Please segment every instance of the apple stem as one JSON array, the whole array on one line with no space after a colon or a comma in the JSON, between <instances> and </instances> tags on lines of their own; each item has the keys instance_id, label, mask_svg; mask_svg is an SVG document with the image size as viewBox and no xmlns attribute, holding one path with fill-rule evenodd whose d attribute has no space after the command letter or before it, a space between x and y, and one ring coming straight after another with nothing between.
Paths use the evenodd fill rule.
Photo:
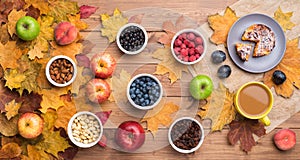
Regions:
<instances>
[{"instance_id":1,"label":"apple stem","mask_svg":"<svg viewBox=\"0 0 300 160\"><path fill-rule=\"evenodd\" d=\"M28 29L28 25L27 24L23 24L23 27L27 29Z\"/></svg>"}]
</instances>

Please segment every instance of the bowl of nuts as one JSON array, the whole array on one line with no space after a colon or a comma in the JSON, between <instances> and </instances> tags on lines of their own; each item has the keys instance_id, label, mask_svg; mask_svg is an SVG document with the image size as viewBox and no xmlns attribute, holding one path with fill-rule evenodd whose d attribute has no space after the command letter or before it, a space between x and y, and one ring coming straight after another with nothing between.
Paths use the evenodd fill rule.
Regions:
<instances>
[{"instance_id":1,"label":"bowl of nuts","mask_svg":"<svg viewBox=\"0 0 300 160\"><path fill-rule=\"evenodd\" d=\"M161 84L159 80L154 76L150 74L142 73L144 74L139 74L133 77L128 84L127 89L127 97L129 101L135 108L143 110L147 110L151 109L157 105L160 101L162 98L163 93L163 89Z\"/></svg>"},{"instance_id":2,"label":"bowl of nuts","mask_svg":"<svg viewBox=\"0 0 300 160\"><path fill-rule=\"evenodd\" d=\"M134 23L128 23L120 28L117 34L116 41L117 41L117 45L121 51L127 54L132 55L140 53L146 46L148 41L148 36L146 31L144 27L138 24Z\"/></svg>"},{"instance_id":3,"label":"bowl of nuts","mask_svg":"<svg viewBox=\"0 0 300 160\"><path fill-rule=\"evenodd\" d=\"M67 56L61 55L59 55L54 57L49 60L46 66L45 73L48 80L52 85L59 87L64 87L70 85L75 79L77 74L77 70L75 62L69 57Z\"/></svg>"},{"instance_id":4,"label":"bowl of nuts","mask_svg":"<svg viewBox=\"0 0 300 160\"><path fill-rule=\"evenodd\" d=\"M204 56L206 52L207 48L207 44L203 35L200 31L193 29L184 29L174 34L176 35L172 38L171 45L171 50L172 54L177 61L183 64L189 65L194 64L200 61Z\"/></svg>"},{"instance_id":5,"label":"bowl of nuts","mask_svg":"<svg viewBox=\"0 0 300 160\"><path fill-rule=\"evenodd\" d=\"M90 112L86 111L82 111L73 115L68 124L68 135L73 144L74 144L79 147L84 148L88 148L93 146L99 142L102 136L103 132L103 127L101 122L99 118L94 114Z\"/></svg>"},{"instance_id":6,"label":"bowl of nuts","mask_svg":"<svg viewBox=\"0 0 300 160\"><path fill-rule=\"evenodd\" d=\"M181 153L191 153L199 149L202 144L204 140L204 130L202 126L196 119L189 117L181 117L173 122L170 127L168 133L168 138L169 142L173 148L177 151Z\"/></svg>"}]
</instances>

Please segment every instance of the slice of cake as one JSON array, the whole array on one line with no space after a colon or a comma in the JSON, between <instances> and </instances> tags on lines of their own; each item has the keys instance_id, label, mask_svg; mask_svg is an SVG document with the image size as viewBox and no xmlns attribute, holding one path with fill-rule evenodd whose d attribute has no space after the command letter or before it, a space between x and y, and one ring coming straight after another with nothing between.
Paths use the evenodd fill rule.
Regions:
<instances>
[{"instance_id":1,"label":"slice of cake","mask_svg":"<svg viewBox=\"0 0 300 160\"><path fill-rule=\"evenodd\" d=\"M238 56L239 56L241 60L246 61L248 61L250 54L251 54L252 46L251 44L242 43L238 43L234 46L236 47L236 52Z\"/></svg>"},{"instance_id":2,"label":"slice of cake","mask_svg":"<svg viewBox=\"0 0 300 160\"><path fill-rule=\"evenodd\" d=\"M242 37L242 41L243 40L251 41L256 43L252 57L259 57L270 54L273 49L275 46L275 35L273 31L267 26L263 24L255 24L253 25L252 25L246 29Z\"/></svg>"}]
</instances>

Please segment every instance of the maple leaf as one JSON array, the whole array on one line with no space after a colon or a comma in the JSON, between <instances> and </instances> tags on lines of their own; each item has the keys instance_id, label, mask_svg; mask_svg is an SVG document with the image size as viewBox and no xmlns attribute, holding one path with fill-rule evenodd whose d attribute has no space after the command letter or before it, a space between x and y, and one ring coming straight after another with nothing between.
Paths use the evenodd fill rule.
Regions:
<instances>
[{"instance_id":1,"label":"maple leaf","mask_svg":"<svg viewBox=\"0 0 300 160\"><path fill-rule=\"evenodd\" d=\"M19 118L20 117L16 116L12 118L9 121L4 114L0 114L0 133L5 136L16 136L14 135L18 134L17 122Z\"/></svg>"},{"instance_id":2,"label":"maple leaf","mask_svg":"<svg viewBox=\"0 0 300 160\"><path fill-rule=\"evenodd\" d=\"M119 77L115 76L112 77L111 81L112 93L116 102L119 103L127 101L126 97L126 92L127 86L131 78L131 75L126 71L122 69L119 75Z\"/></svg>"},{"instance_id":3,"label":"maple leaf","mask_svg":"<svg viewBox=\"0 0 300 160\"><path fill-rule=\"evenodd\" d=\"M80 15L78 14L74 15L67 15L68 19L71 23L75 25L75 26L79 31L82 30L86 29L88 28L88 24L80 20Z\"/></svg>"},{"instance_id":4,"label":"maple leaf","mask_svg":"<svg viewBox=\"0 0 300 160\"><path fill-rule=\"evenodd\" d=\"M238 19L235 12L229 7L227 7L223 16L222 16L218 14L208 16L208 21L209 25L212 29L214 32L211 37L210 39L211 41L212 42L218 45L219 44L226 44L228 33L231 27Z\"/></svg>"},{"instance_id":5,"label":"maple leaf","mask_svg":"<svg viewBox=\"0 0 300 160\"><path fill-rule=\"evenodd\" d=\"M22 151L22 149L20 147L17 143L7 143L9 144L5 144L4 147L3 145L0 151L0 159L10 159L15 158L21 155Z\"/></svg>"},{"instance_id":6,"label":"maple leaf","mask_svg":"<svg viewBox=\"0 0 300 160\"><path fill-rule=\"evenodd\" d=\"M279 6L277 10L276 10L274 14L274 18L280 25L284 31L289 30L290 30L295 26L297 25L290 21L290 20L293 15L293 12L289 12L283 13L280 7Z\"/></svg>"},{"instance_id":7,"label":"maple leaf","mask_svg":"<svg viewBox=\"0 0 300 160\"><path fill-rule=\"evenodd\" d=\"M10 119L18 114L18 111L22 104L23 103L18 103L14 100L12 100L12 101L8 103L5 105L6 115L7 119L10 120Z\"/></svg>"},{"instance_id":8,"label":"maple leaf","mask_svg":"<svg viewBox=\"0 0 300 160\"><path fill-rule=\"evenodd\" d=\"M141 24L144 14L137 14L139 15L135 15L131 17L128 19L128 23L134 23Z\"/></svg>"},{"instance_id":9,"label":"maple leaf","mask_svg":"<svg viewBox=\"0 0 300 160\"><path fill-rule=\"evenodd\" d=\"M174 25L172 21L169 20L164 22L163 23L162 28L165 33L160 36L158 40L158 42L167 46L171 46L171 43L172 39L176 33L177 32L183 29L188 28L195 28L198 26L193 24L188 23L186 19L185 19L183 15L179 17L178 18L175 23Z\"/></svg>"},{"instance_id":10,"label":"maple leaf","mask_svg":"<svg viewBox=\"0 0 300 160\"><path fill-rule=\"evenodd\" d=\"M16 101L17 103L21 103L22 104L20 108L19 109L19 113L33 112L37 110L41 107L40 104L42 100L42 96L38 94L33 92L29 93L28 92L24 92L21 97L17 98Z\"/></svg>"},{"instance_id":11,"label":"maple leaf","mask_svg":"<svg viewBox=\"0 0 300 160\"><path fill-rule=\"evenodd\" d=\"M52 108L56 110L60 107L64 105L64 101L60 99L60 96L68 93L68 89L64 88L56 88L54 89L49 89L51 90L46 89L42 89L41 93L40 93L42 96L41 108L42 107L40 110L42 113L46 113L48 108Z\"/></svg>"},{"instance_id":12,"label":"maple leaf","mask_svg":"<svg viewBox=\"0 0 300 160\"><path fill-rule=\"evenodd\" d=\"M211 127L211 131L213 131L222 130L224 125L228 124L233 120L235 119L236 111L233 104L233 99L234 93L230 93L229 89L225 87L222 83L220 83L219 88L213 91L211 96L206 100L209 102L199 109L198 114L202 119L207 119L205 118L211 119L212 123Z\"/></svg>"},{"instance_id":13,"label":"maple leaf","mask_svg":"<svg viewBox=\"0 0 300 160\"><path fill-rule=\"evenodd\" d=\"M40 155L40 152L32 145L27 145L27 155L29 156L21 155L21 158L24 160L38 160L42 159L41 153ZM47 157L43 157L44 158L49 158L48 154Z\"/></svg>"},{"instance_id":14,"label":"maple leaf","mask_svg":"<svg viewBox=\"0 0 300 160\"><path fill-rule=\"evenodd\" d=\"M253 137L253 133L254 134L260 137L266 134L265 129L263 124L257 120L243 119L245 120L238 120L240 121L235 120L233 121L229 124L230 128L230 129L227 136L230 144L233 145L234 145L239 141L240 141L241 149L246 152L252 151L251 150L251 148L256 145L256 143Z\"/></svg>"},{"instance_id":15,"label":"maple leaf","mask_svg":"<svg viewBox=\"0 0 300 160\"><path fill-rule=\"evenodd\" d=\"M38 9L39 10L41 15L45 15L49 13L50 11L51 10L47 1L35 0L25 0L26 3L25 8L26 8L32 5L33 7Z\"/></svg>"},{"instance_id":16,"label":"maple leaf","mask_svg":"<svg viewBox=\"0 0 300 160\"><path fill-rule=\"evenodd\" d=\"M53 48L50 52L51 56L64 55L69 57L76 62L76 55L80 53L82 49L82 44L80 43L74 43L74 42L68 45L62 46L57 45L56 42L52 42L50 43L52 48Z\"/></svg>"},{"instance_id":17,"label":"maple leaf","mask_svg":"<svg viewBox=\"0 0 300 160\"><path fill-rule=\"evenodd\" d=\"M102 36L106 36L108 39L110 43L115 41L117 33L120 28L127 23L128 23L128 19L124 17L123 16L121 12L117 7L114 11L113 16L109 16L108 14L101 14L101 19L102 23L101 34Z\"/></svg>"},{"instance_id":18,"label":"maple leaf","mask_svg":"<svg viewBox=\"0 0 300 160\"><path fill-rule=\"evenodd\" d=\"M296 88L300 88L300 50L298 47L298 42L299 42L298 38L294 38L296 39L290 40L288 41L286 47L286 51L284 56L280 63L275 67L269 71L264 74L263 81L266 85L270 88L274 87L276 94L288 98L292 96L294 89L294 85ZM277 85L273 82L272 78L274 70L280 70L286 74L286 80L283 84L279 85Z\"/></svg>"},{"instance_id":19,"label":"maple leaf","mask_svg":"<svg viewBox=\"0 0 300 160\"><path fill-rule=\"evenodd\" d=\"M34 17L32 18L38 19L40 15L40 13L39 9L36 8L31 5L29 7L25 9L26 13L27 11L26 16Z\"/></svg>"},{"instance_id":20,"label":"maple leaf","mask_svg":"<svg viewBox=\"0 0 300 160\"><path fill-rule=\"evenodd\" d=\"M64 104L64 105L58 108L56 112L57 112L57 118L54 125L56 128L60 128L61 127L67 131L67 129L68 123L72 116L76 113L76 109L74 101L71 98L69 94L59 97L63 100Z\"/></svg>"},{"instance_id":21,"label":"maple leaf","mask_svg":"<svg viewBox=\"0 0 300 160\"><path fill-rule=\"evenodd\" d=\"M90 74L86 75L88 74L84 74L84 69L86 68L82 67L77 67L77 74L76 79L72 84L72 93L77 94L78 94L81 87L82 86L88 82L92 77L92 75Z\"/></svg>"},{"instance_id":22,"label":"maple leaf","mask_svg":"<svg viewBox=\"0 0 300 160\"><path fill-rule=\"evenodd\" d=\"M24 74L20 73L19 73L17 69L9 69L11 70L6 70L4 74L4 78L6 81L5 86L6 86L12 90L15 88L16 89L22 88L21 87L22 82L26 79L26 76Z\"/></svg>"},{"instance_id":23,"label":"maple leaf","mask_svg":"<svg viewBox=\"0 0 300 160\"><path fill-rule=\"evenodd\" d=\"M13 8L13 3L8 1L5 1L3 4L1 1L0 6L1 10L0 11L1 15L0 13L0 25L3 23L7 23L8 21L7 16L8 18L8 14L12 11L14 7Z\"/></svg>"},{"instance_id":24,"label":"maple leaf","mask_svg":"<svg viewBox=\"0 0 300 160\"><path fill-rule=\"evenodd\" d=\"M98 8L98 7L91 6L87 5L82 5L82 7L81 5L79 9L80 11L80 18L83 19L89 18L91 15L95 13Z\"/></svg>"},{"instance_id":25,"label":"maple leaf","mask_svg":"<svg viewBox=\"0 0 300 160\"><path fill-rule=\"evenodd\" d=\"M54 21L57 22L67 21L68 19L67 15L70 14L75 15L79 12L79 8L77 4L77 2L67 1L49 1L49 5L50 11L47 13L46 14L51 16L54 17Z\"/></svg>"},{"instance_id":26,"label":"maple leaf","mask_svg":"<svg viewBox=\"0 0 300 160\"><path fill-rule=\"evenodd\" d=\"M152 55L152 57L157 59L161 60L161 61L156 68L156 72L153 74L165 75L163 74L169 73L169 78L171 82L171 84L173 83L182 77L182 71L187 72L187 66L176 61L175 58L172 57L172 55L170 47L167 47L163 48L158 48ZM172 58L170 58L171 56Z\"/></svg>"},{"instance_id":27,"label":"maple leaf","mask_svg":"<svg viewBox=\"0 0 300 160\"><path fill-rule=\"evenodd\" d=\"M8 32L8 26L6 23L5 25L1 25L0 28L0 41L2 44L6 44L10 39L10 36Z\"/></svg>"},{"instance_id":28,"label":"maple leaf","mask_svg":"<svg viewBox=\"0 0 300 160\"><path fill-rule=\"evenodd\" d=\"M15 9L14 9L9 13L8 18L8 31L11 37L16 33L16 29L15 28L17 27L15 27L18 20L22 17L26 15L26 14L27 13L22 10L18 11Z\"/></svg>"},{"instance_id":29,"label":"maple leaf","mask_svg":"<svg viewBox=\"0 0 300 160\"><path fill-rule=\"evenodd\" d=\"M22 50L19 49L16 44L16 41L8 41L4 46L1 42L0 45L0 63L4 70L6 70L8 68L17 68L19 66L18 61L22 55ZM13 53L15 54L12 54Z\"/></svg>"},{"instance_id":30,"label":"maple leaf","mask_svg":"<svg viewBox=\"0 0 300 160\"><path fill-rule=\"evenodd\" d=\"M95 115L99 118L102 123L103 126L107 121L109 117L112 112L112 110L108 111L96 112Z\"/></svg>"},{"instance_id":31,"label":"maple leaf","mask_svg":"<svg viewBox=\"0 0 300 160\"><path fill-rule=\"evenodd\" d=\"M162 101L153 109L148 111L145 115L141 122L147 122L147 130L148 130L154 135L158 130L159 124L161 124L165 126L169 126L172 121L171 114L172 114L178 111L180 107L176 105L172 102L168 102L164 104L164 100L162 98Z\"/></svg>"},{"instance_id":32,"label":"maple leaf","mask_svg":"<svg viewBox=\"0 0 300 160\"><path fill-rule=\"evenodd\" d=\"M18 98L19 97L19 93L15 92L16 91L12 91L7 87L5 87L5 82L4 80L0 80L0 112L5 112L5 104L6 104L14 99Z\"/></svg>"}]
</instances>

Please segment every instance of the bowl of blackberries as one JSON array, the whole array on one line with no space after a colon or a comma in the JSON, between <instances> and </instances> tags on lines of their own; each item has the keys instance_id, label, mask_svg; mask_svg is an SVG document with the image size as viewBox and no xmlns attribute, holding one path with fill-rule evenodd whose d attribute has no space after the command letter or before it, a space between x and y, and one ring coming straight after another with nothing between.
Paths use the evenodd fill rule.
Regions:
<instances>
[{"instance_id":1,"label":"bowl of blackberries","mask_svg":"<svg viewBox=\"0 0 300 160\"><path fill-rule=\"evenodd\" d=\"M144 27L138 24L134 23L128 23L120 28L117 34L116 41L117 41L117 45L121 51L125 53L125 54L134 55L139 53L143 51L147 44L148 40L147 32L146 31Z\"/></svg>"},{"instance_id":2,"label":"bowl of blackberries","mask_svg":"<svg viewBox=\"0 0 300 160\"><path fill-rule=\"evenodd\" d=\"M172 54L177 61L183 64L189 65L194 64L200 61L204 56L206 52L207 44L205 38L201 32L197 30L193 29L184 29L174 34L176 35L172 38L171 45L171 50Z\"/></svg>"},{"instance_id":3,"label":"bowl of blackberries","mask_svg":"<svg viewBox=\"0 0 300 160\"><path fill-rule=\"evenodd\" d=\"M199 123L196 119L189 117L183 117L176 119L171 125L168 132L168 138L169 142L173 148L177 151L181 153L191 153L199 149L202 144L204 140L204 130L200 122Z\"/></svg>"},{"instance_id":4,"label":"bowl of blackberries","mask_svg":"<svg viewBox=\"0 0 300 160\"><path fill-rule=\"evenodd\" d=\"M163 89L161 84L159 80L154 76L150 74L142 73L144 74L139 74L133 77L128 84L127 89L127 97L131 105L138 109L144 110L148 110L153 108L154 107L159 103L162 98L163 94Z\"/></svg>"}]
</instances>

